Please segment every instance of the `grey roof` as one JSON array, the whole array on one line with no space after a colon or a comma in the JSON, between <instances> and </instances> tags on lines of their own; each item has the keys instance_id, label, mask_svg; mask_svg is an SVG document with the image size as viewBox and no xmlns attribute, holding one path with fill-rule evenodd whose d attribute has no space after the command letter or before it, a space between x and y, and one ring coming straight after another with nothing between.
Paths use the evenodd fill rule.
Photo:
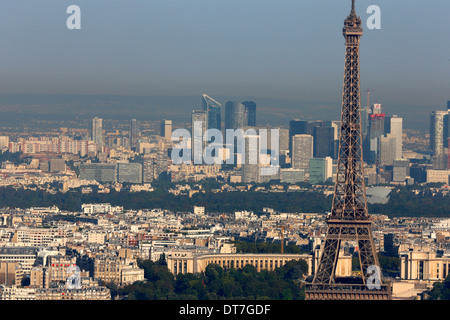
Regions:
<instances>
[{"instance_id":1,"label":"grey roof","mask_svg":"<svg viewBox=\"0 0 450 320\"><path fill-rule=\"evenodd\" d=\"M36 255L38 250L37 247L1 247L0 250L0 254L3 255L7 254L10 255Z\"/></svg>"},{"instance_id":2,"label":"grey roof","mask_svg":"<svg viewBox=\"0 0 450 320\"><path fill-rule=\"evenodd\" d=\"M367 199L368 203L373 204L385 204L387 203L389 199L389 195L392 190L384 187L373 187L367 189L366 192Z\"/></svg>"}]
</instances>

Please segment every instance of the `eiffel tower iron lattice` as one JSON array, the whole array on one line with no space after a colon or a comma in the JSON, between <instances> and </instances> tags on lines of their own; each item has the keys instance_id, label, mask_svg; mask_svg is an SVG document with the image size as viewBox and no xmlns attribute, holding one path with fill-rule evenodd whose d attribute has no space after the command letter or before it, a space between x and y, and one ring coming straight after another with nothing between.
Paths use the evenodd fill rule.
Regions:
<instances>
[{"instance_id":1,"label":"eiffel tower iron lattice","mask_svg":"<svg viewBox=\"0 0 450 320\"><path fill-rule=\"evenodd\" d=\"M368 276L367 272L370 266L379 266L377 255L374 245L372 233L372 221L368 213L364 177L364 167L362 149L362 142L360 101L359 49L360 39L363 33L360 17L355 14L355 0L352 0L351 14L345 19L343 33L346 42L344 79L343 86L341 124L336 180L331 213L327 219L327 233L321 257L312 282L306 286L305 295L307 300L320 299L367 299L384 300L391 299L391 289L389 284L383 284L380 276L378 288L368 287ZM360 265L362 274L357 284L343 281L337 282L335 276L341 241L357 241Z\"/></svg>"}]
</instances>

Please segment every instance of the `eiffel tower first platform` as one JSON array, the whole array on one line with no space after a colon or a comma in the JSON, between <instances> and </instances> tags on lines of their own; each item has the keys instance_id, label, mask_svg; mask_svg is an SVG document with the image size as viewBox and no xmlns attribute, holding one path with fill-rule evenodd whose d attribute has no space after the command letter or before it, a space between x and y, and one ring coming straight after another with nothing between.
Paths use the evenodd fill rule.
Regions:
<instances>
[{"instance_id":1,"label":"eiffel tower first platform","mask_svg":"<svg viewBox=\"0 0 450 320\"><path fill-rule=\"evenodd\" d=\"M351 12L344 22L343 33L346 42L345 59L345 67L343 87L341 125L336 182L331 213L327 219L327 233L320 261L312 283L306 284L305 293L305 300L390 300L392 297L390 284L383 283L379 274L377 286L369 285L368 280L372 281L367 271L380 267L372 236L372 222L368 213L364 177L364 165L363 161L360 110L359 46L360 41L363 31L360 18L355 13L355 1L352 0ZM335 278L335 271L339 254L341 241L356 241L358 246L359 258L362 275L356 278Z\"/></svg>"}]
</instances>

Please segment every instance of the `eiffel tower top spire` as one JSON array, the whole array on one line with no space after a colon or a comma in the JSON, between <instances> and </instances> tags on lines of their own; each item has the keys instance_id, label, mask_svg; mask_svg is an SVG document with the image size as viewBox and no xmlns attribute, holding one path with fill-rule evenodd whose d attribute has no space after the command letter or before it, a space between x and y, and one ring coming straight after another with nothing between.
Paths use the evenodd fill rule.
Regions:
<instances>
[{"instance_id":1,"label":"eiffel tower top spire","mask_svg":"<svg viewBox=\"0 0 450 320\"><path fill-rule=\"evenodd\" d=\"M350 13L347 17L344 22L344 26L343 30L344 36L347 35L354 34L352 35L357 35L361 32L361 36L363 31L361 27L361 21L360 17L356 14L355 5L355 0L352 0L351 12Z\"/></svg>"},{"instance_id":2,"label":"eiffel tower top spire","mask_svg":"<svg viewBox=\"0 0 450 320\"><path fill-rule=\"evenodd\" d=\"M352 0L351 10L350 14L347 18L347 19L351 19L358 18L356 13L355 6L355 0Z\"/></svg>"}]
</instances>

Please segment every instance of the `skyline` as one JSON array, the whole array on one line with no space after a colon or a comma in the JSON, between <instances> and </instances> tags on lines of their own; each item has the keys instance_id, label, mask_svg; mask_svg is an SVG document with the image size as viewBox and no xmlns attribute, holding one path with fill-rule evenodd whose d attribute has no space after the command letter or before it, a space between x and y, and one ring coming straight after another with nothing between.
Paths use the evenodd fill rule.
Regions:
<instances>
[{"instance_id":1,"label":"skyline","mask_svg":"<svg viewBox=\"0 0 450 320\"><path fill-rule=\"evenodd\" d=\"M268 1L190 1L154 2L135 1L132 6L121 0L111 3L101 0L94 4L83 0L75 1L81 9L81 30L66 29L67 8L74 1L44 1L23 5L9 0L4 2L0 15L2 30L0 36L4 48L0 94L82 94L153 95L200 95L205 92L212 96L245 96L339 105L342 86L344 41L341 34L342 19L348 12L348 3L325 0L299 3L289 0L275 3ZM404 4L379 1L356 1L356 11L363 21L364 36L361 45L361 102L365 104L364 89L369 88L374 91L371 98L387 106L419 106L439 108L446 105L450 76L450 44L440 39L447 39L450 33L444 24L450 4L443 1L434 1L432 5L416 0ZM381 8L381 30L368 30L366 7L375 4Z\"/></svg>"},{"instance_id":2,"label":"skyline","mask_svg":"<svg viewBox=\"0 0 450 320\"><path fill-rule=\"evenodd\" d=\"M344 23L339 27L330 18L339 4L327 5L331 0L319 0L325 15L321 16L316 4L286 0L280 6L269 1L236 1L191 0L188 4L179 0L141 1L123 7L122 0L111 2L102 13L105 19L86 18L88 25L99 27L100 34L71 29L67 16L57 21L65 23L71 35L57 44L54 37L54 12L66 6L46 7L36 3L27 8L32 14L21 15L27 26L36 26L24 42L4 47L9 72L0 81L0 300L171 300L174 306L157 305L178 315L269 315L276 318L286 307L275 313L271 305L278 300L450 300L450 97L445 97L448 75L445 68L446 43L429 49L436 39L447 39L440 32L430 35L438 20L420 20L423 42L399 41L389 50L374 40L366 51L359 49L366 24L365 5L355 10L355 0L341 0L348 3ZM80 4L84 16L87 8L98 9L105 0L91 4L86 0L67 6L76 16ZM342 50L339 54L336 35L326 36L329 26L338 29L344 37ZM404 130L404 119L411 127L425 122L431 126L425 135L420 131ZM309 47L299 54L299 43L276 35L299 36ZM213 46L222 39L249 46L225 46L230 52ZM369 56L367 81L378 85L364 89L364 61ZM146 29L153 22L162 28L156 38ZM421 56L405 55L404 50L423 50ZM219 17L235 17L205 29ZM300 34L280 31L306 26ZM297 13L294 9L311 9L293 20ZM443 99L430 107L417 105ZM37 25L36 17L51 17ZM34 36L45 28L49 36ZM228 304L234 301L250 301L251 304ZM338 56L344 69L337 73ZM366 103L366 93L377 93ZM221 39L213 38L226 26ZM34 9L49 9L44 16ZM420 58L426 68L413 63ZM157 9L153 17L145 9ZM220 15L204 15L217 9ZM13 92L11 88L36 91ZM196 47L200 37L205 45ZM18 8L9 0L6 6ZM85 26L78 20L72 26Z\"/></svg>"}]
</instances>

